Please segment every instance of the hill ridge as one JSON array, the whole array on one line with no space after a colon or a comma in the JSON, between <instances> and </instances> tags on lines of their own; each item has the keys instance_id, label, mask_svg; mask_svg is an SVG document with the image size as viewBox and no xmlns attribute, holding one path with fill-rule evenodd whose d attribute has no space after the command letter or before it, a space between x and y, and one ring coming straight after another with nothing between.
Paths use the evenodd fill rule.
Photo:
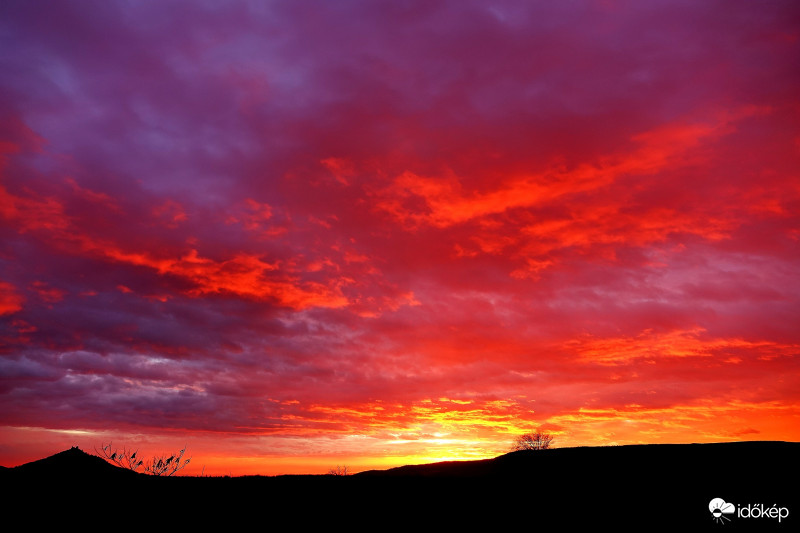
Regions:
<instances>
[{"instance_id":1,"label":"hill ridge","mask_svg":"<svg viewBox=\"0 0 800 533\"><path fill-rule=\"evenodd\" d=\"M227 523L232 515L246 521L263 519L265 509L303 521L363 513L417 527L422 516L427 524L434 516L438 524L452 528L454 524L473 525L476 518L514 527L524 517L555 524L618 525L669 524L691 530L714 526L708 503L717 498L740 505L754 503L785 506L792 512L780 526L787 531L793 529L800 506L797 490L789 490L800 476L800 443L781 441L738 441L722 443L666 444L563 448L534 451L511 452L489 459L411 465L344 476L315 475L299 476L195 477L191 476L155 477L119 468L76 448L0 472L3 484L14 488L4 501L8 509L24 508L34 502L45 501L55 518L81 512L83 516L105 515L117 519L118 501L146 505L148 516L185 525L188 519L205 526L210 517ZM773 526L763 522L753 522L760 531ZM178 509L199 511L190 517Z\"/></svg>"}]
</instances>

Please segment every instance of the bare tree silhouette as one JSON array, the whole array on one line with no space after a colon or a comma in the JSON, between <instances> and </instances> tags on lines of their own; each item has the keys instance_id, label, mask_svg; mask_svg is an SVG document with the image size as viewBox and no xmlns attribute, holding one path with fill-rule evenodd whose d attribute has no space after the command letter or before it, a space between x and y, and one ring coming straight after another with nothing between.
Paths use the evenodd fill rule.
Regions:
<instances>
[{"instance_id":1,"label":"bare tree silhouette","mask_svg":"<svg viewBox=\"0 0 800 533\"><path fill-rule=\"evenodd\" d=\"M538 450L547 449L551 447L554 438L551 434L542 432L537 430L537 431L521 435L516 438L512 447L512 450Z\"/></svg>"},{"instance_id":2,"label":"bare tree silhouette","mask_svg":"<svg viewBox=\"0 0 800 533\"><path fill-rule=\"evenodd\" d=\"M328 470L327 475L340 476L345 476L349 475L348 467L346 465L342 467L342 466L337 465L336 468L332 468Z\"/></svg>"},{"instance_id":3,"label":"bare tree silhouette","mask_svg":"<svg viewBox=\"0 0 800 533\"><path fill-rule=\"evenodd\" d=\"M123 448L120 450L113 448L110 441L107 445L101 445L100 451L95 447L96 456L97 455L116 465L131 470L136 471L142 466L144 473L156 476L171 476L182 469L189 464L191 458L183 459L186 450L186 446L176 454L156 456L146 462L137 456L138 452L131 449Z\"/></svg>"}]
</instances>

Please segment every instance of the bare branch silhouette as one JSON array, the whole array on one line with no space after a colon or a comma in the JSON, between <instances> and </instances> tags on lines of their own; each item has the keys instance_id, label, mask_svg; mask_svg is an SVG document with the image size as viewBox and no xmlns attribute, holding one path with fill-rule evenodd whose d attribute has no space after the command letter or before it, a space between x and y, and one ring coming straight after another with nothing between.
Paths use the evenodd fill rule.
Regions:
<instances>
[{"instance_id":1,"label":"bare branch silhouette","mask_svg":"<svg viewBox=\"0 0 800 533\"><path fill-rule=\"evenodd\" d=\"M126 448L119 450L112 447L112 443L110 442L106 445L101 445L100 451L95 447L95 454L120 467L136 471L142 466L144 473L156 476L171 476L182 469L189 464L191 458L183 459L186 449L186 447L178 452L167 457L166 454L159 456L155 456L150 460L146 462L138 456L137 458L138 451L130 450Z\"/></svg>"},{"instance_id":2,"label":"bare branch silhouette","mask_svg":"<svg viewBox=\"0 0 800 533\"><path fill-rule=\"evenodd\" d=\"M341 466L337 465L336 468L332 468L328 470L327 475L340 476L345 476L349 475L348 467L345 465L346 466Z\"/></svg>"},{"instance_id":3,"label":"bare branch silhouette","mask_svg":"<svg viewBox=\"0 0 800 533\"><path fill-rule=\"evenodd\" d=\"M518 436L515 440L512 449L515 450L538 450L547 449L551 447L554 438L551 434L542 432L537 430L537 431Z\"/></svg>"},{"instance_id":4,"label":"bare branch silhouette","mask_svg":"<svg viewBox=\"0 0 800 533\"><path fill-rule=\"evenodd\" d=\"M167 459L166 454L154 457L144 467L144 471L149 474L157 476L171 476L182 469L189 464L191 458L183 459L187 447L185 447L179 451L177 455L172 454Z\"/></svg>"},{"instance_id":5,"label":"bare branch silhouette","mask_svg":"<svg viewBox=\"0 0 800 533\"><path fill-rule=\"evenodd\" d=\"M101 449L94 448L97 455L120 467L135 471L143 465L143 460L137 457L138 450L136 451L130 450L126 448L122 448L122 450L112 449L112 443L110 442L106 445L101 445Z\"/></svg>"}]
</instances>

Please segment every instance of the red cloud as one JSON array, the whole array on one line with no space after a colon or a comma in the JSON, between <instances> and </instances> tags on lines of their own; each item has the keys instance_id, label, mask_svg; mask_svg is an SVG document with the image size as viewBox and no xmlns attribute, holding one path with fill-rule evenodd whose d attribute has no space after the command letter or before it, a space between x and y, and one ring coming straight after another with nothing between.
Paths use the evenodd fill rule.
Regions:
<instances>
[{"instance_id":1,"label":"red cloud","mask_svg":"<svg viewBox=\"0 0 800 533\"><path fill-rule=\"evenodd\" d=\"M514 178L487 192L468 194L462 192L458 178L452 175L441 178L423 177L407 171L394 180L391 186L378 194L377 208L387 211L402 222L417 225L423 223L444 227L518 208L530 208L574 199L610 185L621 177L633 175L652 175L668 166L672 169L691 162L685 159L690 150L727 127L727 121L713 125L671 125L633 137L641 147L630 153L605 156L594 162L582 164L575 169L553 168L527 176ZM416 197L422 200L425 206L418 211L405 209L404 203Z\"/></svg>"},{"instance_id":2,"label":"red cloud","mask_svg":"<svg viewBox=\"0 0 800 533\"><path fill-rule=\"evenodd\" d=\"M0 315L12 314L20 311L23 307L24 299L22 295L18 293L15 286L6 282L0 282Z\"/></svg>"}]
</instances>

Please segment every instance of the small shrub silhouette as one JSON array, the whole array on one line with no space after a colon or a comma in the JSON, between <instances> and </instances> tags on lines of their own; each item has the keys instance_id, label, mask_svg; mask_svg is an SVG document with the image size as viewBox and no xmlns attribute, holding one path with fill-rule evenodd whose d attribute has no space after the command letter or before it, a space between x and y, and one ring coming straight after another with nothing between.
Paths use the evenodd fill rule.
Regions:
<instances>
[{"instance_id":1,"label":"small shrub silhouette","mask_svg":"<svg viewBox=\"0 0 800 533\"><path fill-rule=\"evenodd\" d=\"M141 457L137 457L138 452L124 447L120 450L112 448L112 443L110 442L106 445L101 445L100 451L95 447L95 454L120 467L135 471L142 467L144 473L156 476L172 476L189 464L191 458L183 459L186 450L186 446L176 454L156 456L145 462Z\"/></svg>"},{"instance_id":2,"label":"small shrub silhouette","mask_svg":"<svg viewBox=\"0 0 800 533\"><path fill-rule=\"evenodd\" d=\"M332 468L328 470L327 475L340 476L345 476L349 475L349 471L347 466L346 465L342 467L338 465L334 468Z\"/></svg>"}]
</instances>

